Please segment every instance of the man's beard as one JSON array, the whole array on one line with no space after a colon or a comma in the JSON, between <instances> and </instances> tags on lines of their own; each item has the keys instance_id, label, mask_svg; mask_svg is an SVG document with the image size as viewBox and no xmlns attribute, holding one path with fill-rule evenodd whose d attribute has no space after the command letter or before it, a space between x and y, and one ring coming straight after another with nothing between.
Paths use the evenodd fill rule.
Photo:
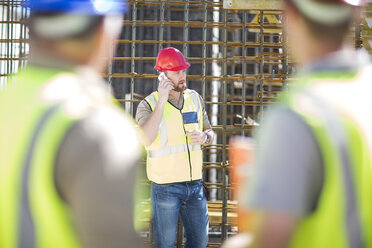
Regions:
<instances>
[{"instance_id":1,"label":"man's beard","mask_svg":"<svg viewBox=\"0 0 372 248\"><path fill-rule=\"evenodd\" d=\"M179 83L176 87L175 86L173 90L177 92L181 92L185 91L187 87L186 88L186 83L184 82L182 87L179 86Z\"/></svg>"}]
</instances>

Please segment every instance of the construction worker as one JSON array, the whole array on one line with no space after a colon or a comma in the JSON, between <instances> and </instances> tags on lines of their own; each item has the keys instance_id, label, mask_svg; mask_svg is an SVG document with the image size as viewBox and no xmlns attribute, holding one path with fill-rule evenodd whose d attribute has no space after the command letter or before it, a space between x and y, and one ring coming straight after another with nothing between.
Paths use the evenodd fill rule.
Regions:
<instances>
[{"instance_id":1,"label":"construction worker","mask_svg":"<svg viewBox=\"0 0 372 248\"><path fill-rule=\"evenodd\" d=\"M179 214L185 230L186 236L185 247L192 248L206 247L208 240L208 232L209 222L206 195L203 191L202 176L202 150L201 145L208 145L212 143L214 136L206 113L203 99L196 91L187 89L186 76L186 69L190 67L190 63L186 60L181 52L173 47L161 49L157 57L155 68L159 73L159 83L158 90L154 92L141 101L137 109L136 120L142 128L147 140L147 175L151 182L154 230L154 248L173 248L176 238L177 221Z\"/></svg>"},{"instance_id":2,"label":"construction worker","mask_svg":"<svg viewBox=\"0 0 372 248\"><path fill-rule=\"evenodd\" d=\"M25 3L31 13L28 23L30 34L30 55L28 65L17 77L17 82L0 95L0 247L59 247L63 248L84 247L145 247L133 228L133 187L137 162L140 157L141 149L134 126L135 122L115 105L104 82L99 75L106 67L111 46L120 33L125 7L122 1L108 0L95 1L85 0L30 0Z\"/></svg>"},{"instance_id":3,"label":"construction worker","mask_svg":"<svg viewBox=\"0 0 372 248\"><path fill-rule=\"evenodd\" d=\"M284 0L285 20L285 28L291 53L301 69L297 80L284 97L279 106L268 115L258 137L258 149L256 167L252 183L246 191L245 206L250 208L253 217L250 230L253 234L253 247L310 247L314 248L345 247L372 247L372 164L371 160L372 144L372 100L370 96L371 89L372 68L365 56L353 50L347 35L354 16L359 16L362 1L338 0ZM224 247L235 248L244 246L232 245L233 239L227 241ZM244 240L244 236L237 236L235 240ZM245 235L247 242L251 236Z\"/></svg>"}]
</instances>

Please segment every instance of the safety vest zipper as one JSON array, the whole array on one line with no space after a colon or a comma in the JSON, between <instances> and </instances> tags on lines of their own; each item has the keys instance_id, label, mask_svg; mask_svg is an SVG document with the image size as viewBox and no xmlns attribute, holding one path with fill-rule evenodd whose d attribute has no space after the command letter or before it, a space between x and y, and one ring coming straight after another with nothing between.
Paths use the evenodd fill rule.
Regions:
<instances>
[{"instance_id":1,"label":"safety vest zipper","mask_svg":"<svg viewBox=\"0 0 372 248\"><path fill-rule=\"evenodd\" d=\"M190 181L192 181L192 171L191 158L189 146L188 138L189 137L185 136L186 140L186 144L187 148L189 161L190 175ZM183 123L183 127L185 135L186 135L186 130L184 125ZM182 118L183 121L183 117L181 109L180 111ZM183 122L184 124L184 121Z\"/></svg>"}]
</instances>

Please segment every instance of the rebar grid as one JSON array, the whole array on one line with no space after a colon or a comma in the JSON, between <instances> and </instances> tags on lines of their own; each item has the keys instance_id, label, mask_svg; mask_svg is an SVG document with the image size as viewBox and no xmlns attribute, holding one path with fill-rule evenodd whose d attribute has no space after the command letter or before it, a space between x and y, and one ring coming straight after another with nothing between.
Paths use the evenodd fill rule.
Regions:
<instances>
[{"instance_id":1,"label":"rebar grid","mask_svg":"<svg viewBox=\"0 0 372 248\"><path fill-rule=\"evenodd\" d=\"M188 86L200 93L205 100L207 112L211 120L216 120L212 127L217 135L216 143L204 149L204 179L211 194L209 201L211 238L208 247L217 247L232 233L236 232L236 203L230 200L232 186L229 180L229 159L227 155L228 143L231 136L236 135L251 136L256 126L249 121L260 123L263 119L265 110L278 100L282 88L293 69L293 63L287 55L285 47L286 41L281 32L281 10L227 10L222 8L222 1L212 0L201 1L187 0L168 1L162 0L131 0L123 24L123 31L118 41L118 45L107 71L103 75L113 87L115 96L123 106L133 115L140 100L157 88L157 74L153 68L158 50L171 45L181 50L192 65L188 72ZM0 90L5 89L13 79L11 75L26 64L28 51L28 36L24 21L28 14L27 10L19 7L21 0L1 0L0 5L0 30ZM370 32L364 29L365 25L357 24L349 36L354 38L357 47L363 46L365 39L370 39ZM177 245L181 245L183 241L181 235ZM367 10L364 15L371 15ZM211 176L216 178L211 182Z\"/></svg>"}]
</instances>

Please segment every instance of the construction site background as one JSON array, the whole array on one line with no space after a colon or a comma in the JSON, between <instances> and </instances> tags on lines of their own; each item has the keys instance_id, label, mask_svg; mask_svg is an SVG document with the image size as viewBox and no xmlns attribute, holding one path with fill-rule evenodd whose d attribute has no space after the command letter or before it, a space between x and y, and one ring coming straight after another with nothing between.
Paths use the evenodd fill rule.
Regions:
<instances>
[{"instance_id":1,"label":"construction site background","mask_svg":"<svg viewBox=\"0 0 372 248\"><path fill-rule=\"evenodd\" d=\"M254 130L265 117L265 112L278 101L281 92L296 76L296 67L288 55L285 38L282 31L282 11L278 9L269 9L262 4L269 1L256 1L263 8L247 9L240 9L239 1L195 0L147 0L143 1L132 0L127 3L131 6L126 14L119 43L116 50L112 49L112 58L107 71L103 76L112 87L114 95L126 110L133 115L139 102L147 95L157 89L157 77L154 65L157 54L160 49L171 46L175 47L182 51L192 66L187 72L188 87L198 91L206 101L206 110L217 137L212 145L204 148L204 180L207 186L210 221L210 241L207 247L218 247L228 236L237 232L237 202L232 199L232 190L234 186L229 175L229 165L228 146L230 138L236 135L251 137ZM19 0L1 0L0 8L0 91L5 91L11 84L16 83L16 72L27 64L28 52L28 32L24 22L29 14L27 9L21 7ZM361 22L356 24L351 28L349 38L354 40L355 47L365 49L372 55L372 2L369 1L367 8L363 11ZM176 247L183 247L182 225L179 225L179 233ZM141 234L151 243L151 225L147 225L147 229ZM150 212L144 222L150 223Z\"/></svg>"}]
</instances>

